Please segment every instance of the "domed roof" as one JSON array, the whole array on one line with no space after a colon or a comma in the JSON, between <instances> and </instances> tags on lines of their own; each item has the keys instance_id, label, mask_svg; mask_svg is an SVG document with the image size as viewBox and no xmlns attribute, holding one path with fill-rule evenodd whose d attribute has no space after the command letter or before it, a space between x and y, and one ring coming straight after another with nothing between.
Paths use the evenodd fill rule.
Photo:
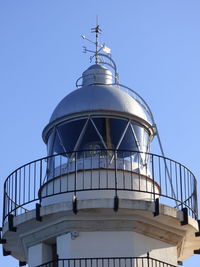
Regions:
<instances>
[{"instance_id":1,"label":"domed roof","mask_svg":"<svg viewBox=\"0 0 200 267\"><path fill-rule=\"evenodd\" d=\"M50 123L56 120L69 115L76 113L88 112L97 111L110 111L123 113L127 113L135 116L147 121L147 118L141 106L129 95L118 88L113 86L99 85L91 85L89 86L85 86L81 88L74 91L68 95L58 104L53 113L50 119Z\"/></svg>"},{"instance_id":2,"label":"domed roof","mask_svg":"<svg viewBox=\"0 0 200 267\"><path fill-rule=\"evenodd\" d=\"M57 106L54 111L50 119L49 124L45 128L43 132L43 138L45 141L49 131L53 127L71 117L79 116L84 114L94 115L98 114L113 115L122 116L126 118L132 118L140 123L144 124L148 127L152 128L152 123L148 120L145 112L142 106L133 98L127 93L121 90L119 87L120 86L112 85L112 73L106 68L96 63L83 72L83 86L67 95Z\"/></svg>"},{"instance_id":3,"label":"domed roof","mask_svg":"<svg viewBox=\"0 0 200 267\"><path fill-rule=\"evenodd\" d=\"M83 72L88 72L86 71L96 69L99 70L108 70L105 66L98 64L94 64L89 67L87 67L89 68L85 71Z\"/></svg>"}]
</instances>

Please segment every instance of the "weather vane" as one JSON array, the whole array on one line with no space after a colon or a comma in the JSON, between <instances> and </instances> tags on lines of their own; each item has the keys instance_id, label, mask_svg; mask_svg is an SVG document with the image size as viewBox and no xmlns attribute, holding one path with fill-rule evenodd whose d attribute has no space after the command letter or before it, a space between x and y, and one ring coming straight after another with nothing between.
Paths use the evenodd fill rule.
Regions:
<instances>
[{"instance_id":1,"label":"weather vane","mask_svg":"<svg viewBox=\"0 0 200 267\"><path fill-rule=\"evenodd\" d=\"M98 23L98 16L97 19L96 27L92 28L91 29L91 33L95 33L96 35L96 40L94 41L90 40L90 39L83 35L82 34L82 38L86 40L95 45L95 51L87 49L84 45L83 48L83 53L85 53L89 52L93 54L94 55L90 57L90 62L95 56L95 61L97 65L99 62L99 60L100 52L104 52L110 56L111 56L111 49L106 46L104 45L106 44L101 45L99 42L99 35L100 35L102 31Z\"/></svg>"}]
</instances>

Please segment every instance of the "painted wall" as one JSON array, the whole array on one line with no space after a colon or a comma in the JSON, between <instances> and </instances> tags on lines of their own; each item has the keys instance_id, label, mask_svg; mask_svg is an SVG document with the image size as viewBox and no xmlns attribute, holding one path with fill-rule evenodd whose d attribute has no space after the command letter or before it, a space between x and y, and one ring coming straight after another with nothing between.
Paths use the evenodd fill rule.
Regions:
<instances>
[{"instance_id":1,"label":"painted wall","mask_svg":"<svg viewBox=\"0 0 200 267\"><path fill-rule=\"evenodd\" d=\"M50 245L42 243L38 244L29 248L28 251L28 266L30 267L34 267L41 264L52 260L52 247Z\"/></svg>"},{"instance_id":2,"label":"painted wall","mask_svg":"<svg viewBox=\"0 0 200 267\"><path fill-rule=\"evenodd\" d=\"M150 252L150 256L157 259L176 265L177 263L177 256L176 247L158 240L148 237L142 235L134 232L127 231L99 232L79 232L77 237L73 238L70 233L57 237L57 253L60 259L63 258L100 257L123 257L146 256L146 252Z\"/></svg>"}]
</instances>

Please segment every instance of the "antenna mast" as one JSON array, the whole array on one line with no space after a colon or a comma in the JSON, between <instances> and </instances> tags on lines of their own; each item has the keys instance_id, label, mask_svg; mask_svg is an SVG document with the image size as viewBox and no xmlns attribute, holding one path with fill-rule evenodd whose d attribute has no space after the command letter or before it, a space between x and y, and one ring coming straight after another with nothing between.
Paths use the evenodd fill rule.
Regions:
<instances>
[{"instance_id":1,"label":"antenna mast","mask_svg":"<svg viewBox=\"0 0 200 267\"><path fill-rule=\"evenodd\" d=\"M95 63L97 64L106 65L113 69L114 70L114 74L115 82L117 85L119 83L119 79L116 65L114 61L111 57L111 49L104 44L101 44L99 41L99 36L102 32L102 31L98 23L98 17L97 15L96 26L97 27L91 28L91 33L95 33L96 37L95 42L84 35L81 35L81 37L96 46L94 50L87 49L87 47L85 46L83 46L83 53L87 53L88 52L92 54L92 56L90 56L90 61L91 63L94 57L95 59ZM77 88L78 87L77 83L80 78L79 78L76 83Z\"/></svg>"},{"instance_id":2,"label":"antenna mast","mask_svg":"<svg viewBox=\"0 0 200 267\"><path fill-rule=\"evenodd\" d=\"M101 30L99 25L98 22L98 17L97 15L96 26L95 28L91 28L91 33L96 33L96 40L95 44L96 48L95 55L95 61L97 65L99 61L98 59L99 45L99 35L101 34L102 30Z\"/></svg>"}]
</instances>

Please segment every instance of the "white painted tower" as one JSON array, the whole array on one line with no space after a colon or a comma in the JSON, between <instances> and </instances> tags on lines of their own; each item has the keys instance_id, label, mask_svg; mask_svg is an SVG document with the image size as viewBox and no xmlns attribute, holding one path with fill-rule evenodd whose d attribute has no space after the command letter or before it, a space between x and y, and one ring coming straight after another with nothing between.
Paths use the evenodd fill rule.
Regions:
<instances>
[{"instance_id":1,"label":"white painted tower","mask_svg":"<svg viewBox=\"0 0 200 267\"><path fill-rule=\"evenodd\" d=\"M96 33L95 52L91 51L85 48L85 52L92 52L96 62L86 70L77 82L77 89L65 97L55 109L48 124L43 131L43 139L47 145L48 153L47 157L29 163L17 169L6 179L4 187L3 224L0 242L3 246L4 255L11 255L19 260L20 267L27 264L31 267L147 267L173 267L188 257L200 252L200 235L198 223L196 180L191 171L183 165L164 156L161 146L162 156L150 153L150 145L155 135L160 140L153 116L147 104L136 92L125 86L119 84L116 66L110 55L110 50L104 45L99 45L98 38L101 28L97 27L91 30Z\"/></svg>"}]
</instances>

